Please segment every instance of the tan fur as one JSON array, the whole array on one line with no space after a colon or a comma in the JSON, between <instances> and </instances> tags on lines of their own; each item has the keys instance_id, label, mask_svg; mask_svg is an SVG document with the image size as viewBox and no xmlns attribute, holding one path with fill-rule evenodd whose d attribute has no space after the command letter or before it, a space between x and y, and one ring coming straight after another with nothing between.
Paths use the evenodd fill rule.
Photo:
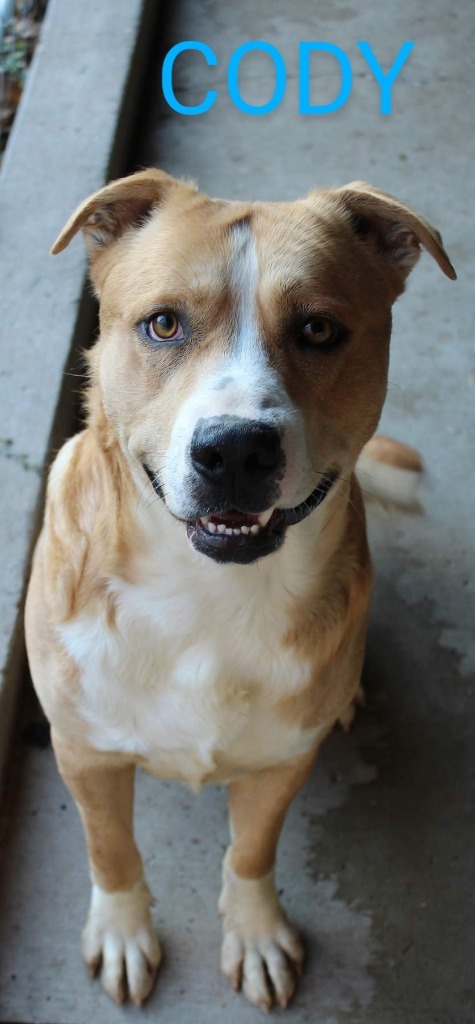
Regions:
<instances>
[{"instance_id":1,"label":"tan fur","mask_svg":"<svg viewBox=\"0 0 475 1024\"><path fill-rule=\"evenodd\" d=\"M91 757L89 751L65 741L53 730L52 735L53 745L60 772L80 811L84 827L93 880L106 892L127 891L142 877L141 859L133 838L133 806L134 766L112 765L109 758Z\"/></svg>"},{"instance_id":2,"label":"tan fur","mask_svg":"<svg viewBox=\"0 0 475 1024\"><path fill-rule=\"evenodd\" d=\"M387 465L411 471L415 473L421 473L423 470L423 463L420 455L416 450L409 446L382 435L378 435L370 439L370 440L365 446L364 453L369 458Z\"/></svg>"},{"instance_id":3,"label":"tan fur","mask_svg":"<svg viewBox=\"0 0 475 1024\"><path fill-rule=\"evenodd\" d=\"M312 749L311 753L281 767L270 769L231 783L229 790L230 813L233 838L226 862L238 876L249 879L260 878L273 869L277 844L288 806L309 775L315 759L316 751Z\"/></svg>"},{"instance_id":4,"label":"tan fur","mask_svg":"<svg viewBox=\"0 0 475 1024\"><path fill-rule=\"evenodd\" d=\"M26 609L26 631L32 678L52 727L58 766L78 805L84 823L93 882L92 902L83 941L84 957L94 967L103 959L103 987L119 1002L123 997L123 961L131 997L139 1005L151 990L160 955L150 920L149 899L132 830L133 766L198 786L207 781L229 781L233 840L225 862L221 907L224 917L223 970L258 1006L287 1005L296 983L290 966L302 963L301 944L281 909L272 876L276 844L289 802L307 776L320 743L338 719L348 727L360 685L371 582L363 502L353 472L361 450L387 464L419 471L417 455L392 441L372 439L385 397L392 304L424 244L450 278L455 276L438 233L403 204L363 183L315 193L294 203L232 203L210 199L160 171L149 170L106 186L79 206L52 248L59 253L82 227L91 260L91 278L100 300L100 338L90 354L86 428L62 448L50 472L44 525L36 550ZM236 405L257 402L252 387L264 388L263 408L284 398L293 411L295 464L285 469L283 508L298 506L330 466L339 478L320 508L290 530L282 548L264 559L257 577L248 566L218 566L188 549L175 455L190 406L215 376L231 357L239 315L249 364L248 383L235 383ZM351 342L330 352L295 343L290 331L294 312L319 310L345 324ZM191 324L191 343L157 350L145 343L137 325L163 307L183 309ZM144 462L170 481L164 504L153 491L143 469ZM256 289L252 319L238 289Z\"/></svg>"},{"instance_id":5,"label":"tan fur","mask_svg":"<svg viewBox=\"0 0 475 1024\"><path fill-rule=\"evenodd\" d=\"M327 564L321 594L311 592L296 610L296 623L286 638L287 644L310 656L315 655L315 644L318 635L318 659L309 686L296 695L289 696L281 702L279 712L286 721L298 721L304 729L340 719L351 705L358 693L365 646L367 620L372 578L372 570L366 537L364 507L358 485L354 479L351 484L349 500L354 515L345 518L345 530Z\"/></svg>"}]
</instances>

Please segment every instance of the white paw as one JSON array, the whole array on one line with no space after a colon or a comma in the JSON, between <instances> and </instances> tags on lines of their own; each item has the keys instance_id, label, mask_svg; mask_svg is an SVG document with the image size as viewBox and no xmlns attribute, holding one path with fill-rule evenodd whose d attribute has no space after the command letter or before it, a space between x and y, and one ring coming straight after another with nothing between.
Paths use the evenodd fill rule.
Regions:
<instances>
[{"instance_id":1,"label":"white paw","mask_svg":"<svg viewBox=\"0 0 475 1024\"><path fill-rule=\"evenodd\" d=\"M128 892L107 893L94 884L88 918L82 937L82 952L90 972L95 976L100 969L102 985L109 996L120 1005L129 995L135 1005L140 1006L151 992L161 959L161 949L152 926L149 908L151 901L150 891L142 879Z\"/></svg>"},{"instance_id":2,"label":"white paw","mask_svg":"<svg viewBox=\"0 0 475 1024\"><path fill-rule=\"evenodd\" d=\"M221 968L225 975L230 978L235 989L242 989L243 993L250 1002L267 1012L276 1003L285 1009L296 988L296 975L301 972L304 955L303 947L298 934L287 920L278 899L272 873L259 880L246 880L238 878L227 865L224 870L224 883L218 907L224 918L224 934L221 958Z\"/></svg>"}]
</instances>

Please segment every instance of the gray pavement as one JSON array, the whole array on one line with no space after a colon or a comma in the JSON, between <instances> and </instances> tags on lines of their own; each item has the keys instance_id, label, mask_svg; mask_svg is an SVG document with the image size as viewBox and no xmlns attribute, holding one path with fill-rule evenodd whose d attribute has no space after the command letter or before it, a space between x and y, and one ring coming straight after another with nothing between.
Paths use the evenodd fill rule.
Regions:
<instances>
[{"instance_id":1,"label":"gray pavement","mask_svg":"<svg viewBox=\"0 0 475 1024\"><path fill-rule=\"evenodd\" d=\"M475 16L470 4L400 0L397 6L334 0L260 3L176 0L167 39L157 39L157 76L149 88L150 110L136 154L136 164L156 163L177 174L194 175L204 190L231 197L292 198L312 186L365 178L403 198L440 227L460 280L452 285L425 254L396 308L389 392L381 428L419 448L428 464L420 515L372 512L370 532L377 574L365 677L370 702L349 738L337 732L328 741L314 775L293 806L282 838L279 879L287 908L308 939L308 970L286 1019L297 1024L471 1024L475 1018L473 804L475 785L475 704L473 624L474 558L473 502L475 375L472 321L474 254L470 180L475 157L472 119ZM165 1024L212 1024L226 1017L239 1024L258 1019L258 1013L228 991L218 969L220 927L216 914L220 857L227 840L225 793L212 787L196 798L179 786L139 777L136 827L156 901L155 918L167 952L157 991L143 1012L117 1009L86 976L78 956L78 935L87 909L88 881L80 825L74 808L55 771L51 750L34 747L30 734L17 747L5 816L8 829L0 883L0 1020L60 1024L158 1019ZM180 118L160 103L160 49L188 37L212 44L219 57L219 102L204 117ZM236 111L225 94L225 70L230 53L248 38L265 38L285 54L289 78L285 102L274 114L256 119ZM325 39L339 44L351 58L355 82L350 100L338 114L316 118L297 115L296 44L304 39ZM394 88L394 114L381 117L375 83L355 45L367 38L385 67L405 39L415 39L416 47ZM214 83L200 60L184 59L178 75L181 100L195 103ZM258 101L273 86L265 64L251 61L249 78L242 77L246 99Z\"/></svg>"},{"instance_id":2,"label":"gray pavement","mask_svg":"<svg viewBox=\"0 0 475 1024\"><path fill-rule=\"evenodd\" d=\"M55 451L74 421L84 333L93 334L96 319L91 297L84 291L85 253L81 246L71 247L59 263L49 256L49 249L66 217L86 193L100 187L108 173L116 174L131 129L126 107L133 99L144 49L140 30L153 0L115 0L113 5L84 0L77 6L66 0L49 0L40 38L1 167L0 192L0 267L1 297L0 342L0 783L18 696L18 677L25 666L21 606L37 510L42 496L44 470L51 448ZM115 145L118 127L121 144Z\"/></svg>"}]
</instances>

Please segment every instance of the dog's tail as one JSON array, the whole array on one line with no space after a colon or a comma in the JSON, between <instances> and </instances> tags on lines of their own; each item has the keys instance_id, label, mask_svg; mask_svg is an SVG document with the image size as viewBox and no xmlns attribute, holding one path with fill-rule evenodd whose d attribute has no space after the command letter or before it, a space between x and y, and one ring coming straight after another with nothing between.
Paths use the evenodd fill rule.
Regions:
<instances>
[{"instance_id":1,"label":"dog's tail","mask_svg":"<svg viewBox=\"0 0 475 1024\"><path fill-rule=\"evenodd\" d=\"M406 509L415 509L419 507L418 492L424 468L421 457L416 450L402 443L381 435L375 435L365 446L357 463L356 475L365 499L374 499Z\"/></svg>"}]
</instances>

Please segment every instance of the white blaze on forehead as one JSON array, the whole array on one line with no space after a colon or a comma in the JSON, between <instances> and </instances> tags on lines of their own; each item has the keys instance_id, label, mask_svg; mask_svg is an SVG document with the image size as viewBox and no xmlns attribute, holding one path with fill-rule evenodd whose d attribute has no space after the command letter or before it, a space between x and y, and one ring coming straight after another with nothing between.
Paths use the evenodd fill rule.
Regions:
<instances>
[{"instance_id":1,"label":"white blaze on forehead","mask_svg":"<svg viewBox=\"0 0 475 1024\"><path fill-rule=\"evenodd\" d=\"M241 222L233 226L230 233L230 284L232 296L235 302L236 329L232 344L233 352L239 361L250 358L255 362L260 358L265 362L263 349L259 339L259 330L257 314L257 294L259 279L259 269L255 243L249 223Z\"/></svg>"},{"instance_id":2,"label":"white blaze on forehead","mask_svg":"<svg viewBox=\"0 0 475 1024\"><path fill-rule=\"evenodd\" d=\"M279 375L272 367L265 349L262 331L258 316L259 265L254 237L249 222L243 221L230 226L225 273L225 287L229 290L230 304L230 320L226 327L225 345L211 371L208 364L204 369L202 377L189 401L189 412L196 423L198 419L226 415L238 416L245 419L272 419L266 409L282 410L289 408L289 400Z\"/></svg>"},{"instance_id":3,"label":"white blaze on forehead","mask_svg":"<svg viewBox=\"0 0 475 1024\"><path fill-rule=\"evenodd\" d=\"M229 230L228 283L232 306L232 318L228 350L209 383L215 395L211 398L212 411L207 415L227 414L254 419L266 418L262 407L276 406L280 408L288 402L283 385L276 371L272 369L264 345L261 327L258 316L259 265L255 241L250 224L246 219L231 226Z\"/></svg>"}]
</instances>

